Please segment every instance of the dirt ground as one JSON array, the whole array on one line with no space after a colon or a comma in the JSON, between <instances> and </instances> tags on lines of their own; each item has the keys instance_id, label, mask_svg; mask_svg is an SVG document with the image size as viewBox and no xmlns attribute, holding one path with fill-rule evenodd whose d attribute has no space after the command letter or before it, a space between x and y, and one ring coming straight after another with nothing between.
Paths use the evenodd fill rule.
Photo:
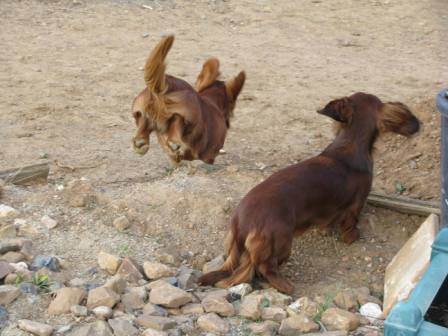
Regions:
<instances>
[{"instance_id":1,"label":"dirt ground","mask_svg":"<svg viewBox=\"0 0 448 336\"><path fill-rule=\"evenodd\" d=\"M404 195L437 202L439 171L439 118L433 97L446 84L447 64L448 8L444 0L342 0L270 1L266 0L220 1L16 1L2 0L0 4L0 169L47 161L51 163L49 184L26 187L7 186L2 202L14 207L40 230L33 240L38 253L56 255L64 259L67 277L86 277L87 271L96 265L96 255L101 250L147 260L155 259L157 251L169 250L196 267L223 252L222 241L231 212L247 191L278 169L318 153L332 138L331 121L314 112L331 99L358 91L374 93L384 100L402 101L411 107L424 123L423 131L411 140L389 134L377 143L374 189L394 195L402 186ZM206 58L214 55L221 60L223 77L227 78L243 69L247 72L247 81L239 100L225 146L226 154L219 157L214 167L196 163L173 170L153 137L148 155L140 157L131 150L131 138L135 129L130 114L131 99L143 86L142 67L150 50L164 33L175 33L176 40L168 59L168 72L193 82ZM367 285L380 295L385 265L424 219L367 206L360 221L362 239L348 247L333 237L322 237L311 231L296 241L292 258L283 271L296 286L296 296L321 292L328 288ZM82 208L69 207L60 186L76 178L86 178L100 196L98 203ZM19 300L12 305L11 315L26 318L40 316L46 308L45 302L26 306ZM113 219L124 213L134 222L130 232L120 233L112 226ZM45 213L60 221L60 226L46 232L37 225ZM92 275L94 281L101 282L101 275Z\"/></svg>"}]
</instances>

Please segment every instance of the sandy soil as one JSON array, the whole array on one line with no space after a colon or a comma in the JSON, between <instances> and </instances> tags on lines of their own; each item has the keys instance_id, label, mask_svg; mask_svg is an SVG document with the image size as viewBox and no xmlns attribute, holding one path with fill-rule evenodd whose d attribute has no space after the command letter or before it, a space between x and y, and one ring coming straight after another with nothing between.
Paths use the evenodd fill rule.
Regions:
<instances>
[{"instance_id":1,"label":"sandy soil","mask_svg":"<svg viewBox=\"0 0 448 336\"><path fill-rule=\"evenodd\" d=\"M23 217L36 224L45 213L60 221L59 227L34 237L37 252L61 256L66 261L67 277L84 276L93 265L100 249L123 255L130 254L141 260L155 258L155 251L168 249L197 267L222 252L222 240L232 210L249 189L280 168L318 153L332 138L331 122L314 111L333 98L359 91L374 93L384 100L399 100L409 105L426 125L420 135L412 139L387 134L377 145L374 189L394 194L399 183L405 187L404 195L436 201L438 197L439 123L433 97L445 83L448 66L446 59L448 10L443 0L416 1L398 0L267 1L14 1L2 0L0 7L0 169L47 161L52 163L48 186L7 187L2 202L16 207ZM225 146L226 154L219 157L214 167L199 163L173 170L153 137L150 152L142 158L132 152L130 142L134 129L130 114L131 99L143 86L141 67L149 51L163 33L176 33L176 40L168 60L168 72L193 82L207 56L216 56L221 60L223 77L227 78L244 68L248 79L235 111L235 118ZM363 238L349 247L341 243L335 237L321 237L312 231L296 241L293 256L284 271L295 284L297 296L322 292L324 288L367 285L380 295L384 266L424 219L366 206L360 223ZM58 186L80 177L88 179L101 196L99 203L83 208L70 208ZM13 306L11 314L30 318L44 313L45 302L27 310L19 300ZM119 233L111 225L113 219L125 213L135 224L128 233Z\"/></svg>"}]
</instances>

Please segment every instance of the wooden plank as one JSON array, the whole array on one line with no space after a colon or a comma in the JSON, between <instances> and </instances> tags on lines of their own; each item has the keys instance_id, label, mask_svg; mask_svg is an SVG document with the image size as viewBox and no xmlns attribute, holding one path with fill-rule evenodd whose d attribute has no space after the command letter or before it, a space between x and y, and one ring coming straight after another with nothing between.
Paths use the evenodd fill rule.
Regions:
<instances>
[{"instance_id":1,"label":"wooden plank","mask_svg":"<svg viewBox=\"0 0 448 336\"><path fill-rule=\"evenodd\" d=\"M403 213L415 215L427 216L430 214L435 214L440 215L440 208L438 203L434 202L430 202L418 200L400 196L390 196L383 194L375 192L371 192L367 199L367 203L374 206L381 207L397 211Z\"/></svg>"},{"instance_id":2,"label":"wooden plank","mask_svg":"<svg viewBox=\"0 0 448 336\"><path fill-rule=\"evenodd\" d=\"M42 163L40 164L26 166L18 168L14 168L0 171L0 179L4 180L6 183L21 184L28 184L34 182L42 181L46 182L49 172L49 163Z\"/></svg>"}]
</instances>

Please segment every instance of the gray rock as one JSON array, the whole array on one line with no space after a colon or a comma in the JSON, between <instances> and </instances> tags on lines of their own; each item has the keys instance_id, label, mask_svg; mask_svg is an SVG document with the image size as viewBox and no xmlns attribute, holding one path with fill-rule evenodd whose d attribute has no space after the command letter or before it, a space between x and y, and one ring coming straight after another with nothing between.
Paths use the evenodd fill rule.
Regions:
<instances>
[{"instance_id":1,"label":"gray rock","mask_svg":"<svg viewBox=\"0 0 448 336\"><path fill-rule=\"evenodd\" d=\"M244 298L246 295L250 294L253 290L251 285L247 283L241 283L241 284L231 287L228 290L229 293L233 295L238 295L240 298Z\"/></svg>"},{"instance_id":2,"label":"gray rock","mask_svg":"<svg viewBox=\"0 0 448 336\"><path fill-rule=\"evenodd\" d=\"M72 288L66 287L68 288L62 288L58 290L55 298L50 304L48 308L48 315L57 315L62 314L69 313L72 306L80 304L86 296L86 291L80 288Z\"/></svg>"},{"instance_id":3,"label":"gray rock","mask_svg":"<svg viewBox=\"0 0 448 336\"><path fill-rule=\"evenodd\" d=\"M95 315L97 318L105 320L111 317L113 313L112 309L110 307L104 306L99 306L97 307L96 307L92 310Z\"/></svg>"},{"instance_id":4,"label":"gray rock","mask_svg":"<svg viewBox=\"0 0 448 336\"><path fill-rule=\"evenodd\" d=\"M145 261L143 265L144 272L148 279L152 280L156 280L165 277L170 277L174 275L176 273L174 269L161 263L157 262L149 262Z\"/></svg>"},{"instance_id":5,"label":"gray rock","mask_svg":"<svg viewBox=\"0 0 448 336\"><path fill-rule=\"evenodd\" d=\"M113 336L113 335L112 331L107 322L100 320L84 325L75 328L66 335L68 336Z\"/></svg>"},{"instance_id":6,"label":"gray rock","mask_svg":"<svg viewBox=\"0 0 448 336\"><path fill-rule=\"evenodd\" d=\"M52 271L55 272L59 272L60 270L60 265L59 261L56 257L39 255L35 258L32 263L30 267L30 269L34 271L38 270L42 268L47 268Z\"/></svg>"},{"instance_id":7,"label":"gray rock","mask_svg":"<svg viewBox=\"0 0 448 336\"><path fill-rule=\"evenodd\" d=\"M125 290L127 283L126 279L122 276L117 274L107 280L103 287L111 288L114 292L118 294L122 294Z\"/></svg>"},{"instance_id":8,"label":"gray rock","mask_svg":"<svg viewBox=\"0 0 448 336\"><path fill-rule=\"evenodd\" d=\"M318 304L307 297L301 297L292 303L287 307L287 311L290 316L296 315L300 313L303 313L309 317L313 318L319 311L319 306Z\"/></svg>"},{"instance_id":9,"label":"gray rock","mask_svg":"<svg viewBox=\"0 0 448 336\"><path fill-rule=\"evenodd\" d=\"M120 266L117 271L117 274L121 275L125 280L131 283L137 283L140 281L139 280L143 279L143 276L138 266L138 264L128 257L125 257L122 261Z\"/></svg>"},{"instance_id":10,"label":"gray rock","mask_svg":"<svg viewBox=\"0 0 448 336\"><path fill-rule=\"evenodd\" d=\"M21 284L20 282L19 288L22 293L27 294L37 295L39 291L39 288L35 285L31 283L26 282L22 282Z\"/></svg>"},{"instance_id":11,"label":"gray rock","mask_svg":"<svg viewBox=\"0 0 448 336\"><path fill-rule=\"evenodd\" d=\"M203 299L202 301L202 305L206 313L216 313L220 315L220 316L229 317L234 315L235 311L233 305L227 301L224 297L210 295Z\"/></svg>"},{"instance_id":12,"label":"gray rock","mask_svg":"<svg viewBox=\"0 0 448 336\"><path fill-rule=\"evenodd\" d=\"M240 308L239 315L245 318L255 320L259 319L261 316L261 305L264 299L263 295L258 295L252 294L247 296L242 300L242 302Z\"/></svg>"},{"instance_id":13,"label":"gray rock","mask_svg":"<svg viewBox=\"0 0 448 336\"><path fill-rule=\"evenodd\" d=\"M176 327L176 323L173 319L165 317L156 316L142 315L136 319L137 324L145 328L150 328L158 330L162 330L162 331Z\"/></svg>"},{"instance_id":14,"label":"gray rock","mask_svg":"<svg viewBox=\"0 0 448 336\"><path fill-rule=\"evenodd\" d=\"M151 303L147 303L143 308L143 314L146 315L157 316L166 317L168 316L168 312L163 308L157 305L155 305Z\"/></svg>"},{"instance_id":15,"label":"gray rock","mask_svg":"<svg viewBox=\"0 0 448 336\"><path fill-rule=\"evenodd\" d=\"M72 305L70 308L71 313L75 314L73 315L79 317L84 317L88 315L88 311L86 307L84 306L79 305L75 304L77 305Z\"/></svg>"},{"instance_id":16,"label":"gray rock","mask_svg":"<svg viewBox=\"0 0 448 336\"><path fill-rule=\"evenodd\" d=\"M148 328L143 332L141 336L169 336L168 332L156 330L151 328Z\"/></svg>"},{"instance_id":17,"label":"gray rock","mask_svg":"<svg viewBox=\"0 0 448 336\"><path fill-rule=\"evenodd\" d=\"M276 335L279 328L279 324L273 321L265 321L261 323L253 323L249 325L248 326L252 333L256 335L265 336L274 336Z\"/></svg>"},{"instance_id":18,"label":"gray rock","mask_svg":"<svg viewBox=\"0 0 448 336\"><path fill-rule=\"evenodd\" d=\"M285 310L283 308L279 307L265 307L264 309L263 307L261 314L261 318L264 320L271 320L276 322L280 322L285 319L287 318L287 314Z\"/></svg>"},{"instance_id":19,"label":"gray rock","mask_svg":"<svg viewBox=\"0 0 448 336\"><path fill-rule=\"evenodd\" d=\"M54 329L52 326L45 324L23 319L18 321L18 327L23 330L39 336L50 336L52 333Z\"/></svg>"},{"instance_id":20,"label":"gray rock","mask_svg":"<svg viewBox=\"0 0 448 336\"><path fill-rule=\"evenodd\" d=\"M6 277L9 274L13 272L14 272L14 268L10 266L8 262L4 261L0 261L0 279L2 279Z\"/></svg>"},{"instance_id":21,"label":"gray rock","mask_svg":"<svg viewBox=\"0 0 448 336\"><path fill-rule=\"evenodd\" d=\"M197 326L198 324L199 328L207 332L209 332L222 335L226 334L229 332L230 328L229 322L228 322L217 315L218 314L212 313L208 313L208 314L200 316L197 321Z\"/></svg>"},{"instance_id":22,"label":"gray rock","mask_svg":"<svg viewBox=\"0 0 448 336\"><path fill-rule=\"evenodd\" d=\"M0 240L0 254L4 254L11 251L20 251L23 245L23 239L17 238L12 238L8 239L4 239Z\"/></svg>"},{"instance_id":23,"label":"gray rock","mask_svg":"<svg viewBox=\"0 0 448 336\"><path fill-rule=\"evenodd\" d=\"M47 215L44 215L41 219L41 223L45 225L48 229L52 229L56 227L58 224L58 222L52 218Z\"/></svg>"},{"instance_id":24,"label":"gray rock","mask_svg":"<svg viewBox=\"0 0 448 336\"><path fill-rule=\"evenodd\" d=\"M204 264L202 271L204 273L215 271L221 268L221 267L224 263L225 260L223 255L219 255L219 256Z\"/></svg>"},{"instance_id":25,"label":"gray rock","mask_svg":"<svg viewBox=\"0 0 448 336\"><path fill-rule=\"evenodd\" d=\"M149 296L149 300L151 303L161 305L168 308L177 308L192 301L191 295L183 290L165 283L161 283L161 284L152 289Z\"/></svg>"},{"instance_id":26,"label":"gray rock","mask_svg":"<svg viewBox=\"0 0 448 336\"><path fill-rule=\"evenodd\" d=\"M3 255L0 259L9 263L17 263L25 260L25 258L23 254L19 252L10 251Z\"/></svg>"},{"instance_id":27,"label":"gray rock","mask_svg":"<svg viewBox=\"0 0 448 336\"><path fill-rule=\"evenodd\" d=\"M179 269L179 273L177 277L178 281L178 286L182 289L187 290L196 288L197 286L196 284L198 279L201 274L199 271L191 269L187 267L183 266L182 265Z\"/></svg>"},{"instance_id":28,"label":"gray rock","mask_svg":"<svg viewBox=\"0 0 448 336\"><path fill-rule=\"evenodd\" d=\"M189 303L191 304L184 305L181 309L182 314L186 315L195 314L199 315L204 313L204 310L202 305L197 303Z\"/></svg>"},{"instance_id":29,"label":"gray rock","mask_svg":"<svg viewBox=\"0 0 448 336\"><path fill-rule=\"evenodd\" d=\"M126 312L127 311L131 311L143 308L145 304L142 298L135 292L128 292L130 293L126 293L121 296L121 301L125 307Z\"/></svg>"},{"instance_id":30,"label":"gray rock","mask_svg":"<svg viewBox=\"0 0 448 336\"><path fill-rule=\"evenodd\" d=\"M302 313L298 314L283 320L280 326L279 330L279 334L283 336L293 336L299 334L304 334L320 330L319 329L319 325L314 322L311 318Z\"/></svg>"},{"instance_id":31,"label":"gray rock","mask_svg":"<svg viewBox=\"0 0 448 336\"><path fill-rule=\"evenodd\" d=\"M14 301L19 296L21 292L20 291L17 287L10 285L1 285L0 288L0 305L7 305Z\"/></svg>"},{"instance_id":32,"label":"gray rock","mask_svg":"<svg viewBox=\"0 0 448 336\"><path fill-rule=\"evenodd\" d=\"M108 322L111 327L113 330L115 336L136 336L138 333L138 329L134 327L132 323L127 320L123 319L110 319Z\"/></svg>"},{"instance_id":33,"label":"gray rock","mask_svg":"<svg viewBox=\"0 0 448 336\"><path fill-rule=\"evenodd\" d=\"M9 316L8 312L4 306L2 305L0 305L0 331L3 325L4 326L7 322L9 320Z\"/></svg>"}]
</instances>

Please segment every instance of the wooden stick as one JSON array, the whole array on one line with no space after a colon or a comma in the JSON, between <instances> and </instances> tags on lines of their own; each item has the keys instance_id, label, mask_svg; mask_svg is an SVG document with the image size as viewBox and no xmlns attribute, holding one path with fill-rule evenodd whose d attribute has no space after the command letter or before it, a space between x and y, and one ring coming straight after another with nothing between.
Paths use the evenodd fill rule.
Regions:
<instances>
[{"instance_id":1,"label":"wooden stick","mask_svg":"<svg viewBox=\"0 0 448 336\"><path fill-rule=\"evenodd\" d=\"M46 181L49 173L49 163L43 163L34 165L26 166L19 168L14 168L2 171L0 171L0 179L4 180L6 183L21 184L27 184L34 181L41 180Z\"/></svg>"},{"instance_id":2,"label":"wooden stick","mask_svg":"<svg viewBox=\"0 0 448 336\"><path fill-rule=\"evenodd\" d=\"M440 208L438 203L418 200L400 196L390 196L382 194L375 192L371 192L367 199L367 203L374 206L381 207L389 209L408 214L426 216L430 214L435 214L440 215Z\"/></svg>"}]
</instances>

